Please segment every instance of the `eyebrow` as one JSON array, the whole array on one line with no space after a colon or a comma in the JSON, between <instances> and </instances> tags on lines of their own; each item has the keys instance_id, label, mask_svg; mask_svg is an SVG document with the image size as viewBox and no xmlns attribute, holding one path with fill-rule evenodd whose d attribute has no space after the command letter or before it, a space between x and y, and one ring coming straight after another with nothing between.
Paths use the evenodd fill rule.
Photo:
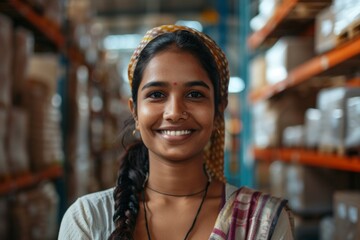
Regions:
<instances>
[{"instance_id":1,"label":"eyebrow","mask_svg":"<svg viewBox=\"0 0 360 240\"><path fill-rule=\"evenodd\" d=\"M184 85L187 87L200 86L207 88L208 89L210 89L210 88L204 81L198 80L198 81L194 81L188 82Z\"/></svg>"},{"instance_id":2,"label":"eyebrow","mask_svg":"<svg viewBox=\"0 0 360 240\"><path fill-rule=\"evenodd\" d=\"M144 85L141 89L142 90L147 89L145 88L158 87L164 87L168 85L167 83L159 81L154 81L150 82Z\"/></svg>"},{"instance_id":3,"label":"eyebrow","mask_svg":"<svg viewBox=\"0 0 360 240\"><path fill-rule=\"evenodd\" d=\"M154 82L150 82L144 85L141 89L142 90L153 87L165 87L169 85L170 84L165 82L159 81L152 81ZM204 87L208 89L210 89L210 87L204 81L198 80L197 81L193 81L185 83L185 86L188 87L200 86Z\"/></svg>"}]
</instances>

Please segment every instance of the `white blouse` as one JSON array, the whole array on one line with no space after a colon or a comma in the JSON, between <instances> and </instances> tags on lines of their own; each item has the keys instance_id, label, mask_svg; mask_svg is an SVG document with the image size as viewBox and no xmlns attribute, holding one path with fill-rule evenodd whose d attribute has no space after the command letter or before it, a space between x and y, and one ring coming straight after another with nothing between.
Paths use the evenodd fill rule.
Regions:
<instances>
[{"instance_id":1,"label":"white blouse","mask_svg":"<svg viewBox=\"0 0 360 240\"><path fill-rule=\"evenodd\" d=\"M76 200L68 209L63 217L60 227L58 238L60 240L77 239L75 240L107 239L114 230L115 227L112 218L114 211L114 203L113 194L114 188L86 195ZM273 234L272 240L293 240L293 235L290 226L290 222L284 209L282 210ZM230 196L237 188L226 183L226 197Z\"/></svg>"}]
</instances>

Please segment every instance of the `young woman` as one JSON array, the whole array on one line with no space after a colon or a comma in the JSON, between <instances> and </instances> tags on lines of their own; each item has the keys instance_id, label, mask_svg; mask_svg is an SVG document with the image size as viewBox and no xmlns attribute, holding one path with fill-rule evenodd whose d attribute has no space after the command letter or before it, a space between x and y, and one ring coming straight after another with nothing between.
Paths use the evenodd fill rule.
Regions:
<instances>
[{"instance_id":1,"label":"young woman","mask_svg":"<svg viewBox=\"0 0 360 240\"><path fill-rule=\"evenodd\" d=\"M117 184L115 188L85 196L77 200L67 211L62 221L58 239L152 239L156 240L209 239L292 239L292 221L285 201L244 187L238 189L226 183L223 170L224 118L224 110L227 104L229 73L227 61L223 53L213 40L204 34L190 28L172 25L167 25L154 28L147 33L131 58L128 70L129 80L132 91L132 97L129 101L129 106L133 116L133 132L139 132L141 140L127 148L127 152L122 159Z\"/></svg>"}]
</instances>

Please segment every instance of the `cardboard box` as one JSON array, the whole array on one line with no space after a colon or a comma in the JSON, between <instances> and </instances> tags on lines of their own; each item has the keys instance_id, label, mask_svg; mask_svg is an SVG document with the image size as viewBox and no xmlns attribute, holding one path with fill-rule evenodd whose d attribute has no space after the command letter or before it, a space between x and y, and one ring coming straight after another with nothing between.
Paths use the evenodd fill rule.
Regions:
<instances>
[{"instance_id":1,"label":"cardboard box","mask_svg":"<svg viewBox=\"0 0 360 240\"><path fill-rule=\"evenodd\" d=\"M338 42L338 37L335 33L336 14L335 10L333 6L329 6L331 7L326 8L319 13L316 17L315 24L315 50L317 54L323 53L336 47L336 46Z\"/></svg>"},{"instance_id":2,"label":"cardboard box","mask_svg":"<svg viewBox=\"0 0 360 240\"><path fill-rule=\"evenodd\" d=\"M311 108L306 110L305 117L305 124L304 128L305 134L304 139L305 137L305 146L308 148L316 148L319 144L320 135L322 122L321 121L321 112L319 109Z\"/></svg>"},{"instance_id":3,"label":"cardboard box","mask_svg":"<svg viewBox=\"0 0 360 240\"><path fill-rule=\"evenodd\" d=\"M295 164L289 164L287 168L286 179L286 197L289 201L289 205L294 211L299 212L321 214L329 212L332 210L333 195L336 190L347 189L350 185L351 180L349 174L345 172L328 169L312 167Z\"/></svg>"},{"instance_id":4,"label":"cardboard box","mask_svg":"<svg viewBox=\"0 0 360 240\"><path fill-rule=\"evenodd\" d=\"M296 67L308 60L314 56L314 43L312 38L289 37L285 37L280 39L267 51L265 55L266 63L266 79L269 84L274 84L283 80L287 77L289 72Z\"/></svg>"},{"instance_id":5,"label":"cardboard box","mask_svg":"<svg viewBox=\"0 0 360 240\"><path fill-rule=\"evenodd\" d=\"M360 239L360 191L339 191L334 194L334 202L335 224L335 232L336 240L356 240Z\"/></svg>"},{"instance_id":6,"label":"cardboard box","mask_svg":"<svg viewBox=\"0 0 360 240\"><path fill-rule=\"evenodd\" d=\"M345 147L348 149L359 149L360 151L360 96L358 97L353 97L348 99L347 101L346 112L347 116L346 123L346 132Z\"/></svg>"},{"instance_id":7,"label":"cardboard box","mask_svg":"<svg viewBox=\"0 0 360 240\"><path fill-rule=\"evenodd\" d=\"M0 51L1 55L0 60L0 106L9 106L11 103L11 72L13 52L12 51L13 47L12 42L12 36L13 32L12 25L12 21L7 17L1 14L0 15Z\"/></svg>"},{"instance_id":8,"label":"cardboard box","mask_svg":"<svg viewBox=\"0 0 360 240\"><path fill-rule=\"evenodd\" d=\"M346 137L345 126L346 121L347 123L347 116L346 107L348 99L354 97L360 97L360 88L346 87L336 87L334 88L330 88L324 89L319 92L317 103L317 108L321 111L322 119L322 129L321 129L319 145L320 149L334 149L338 151L338 153L343 153L345 146L344 142Z\"/></svg>"}]
</instances>

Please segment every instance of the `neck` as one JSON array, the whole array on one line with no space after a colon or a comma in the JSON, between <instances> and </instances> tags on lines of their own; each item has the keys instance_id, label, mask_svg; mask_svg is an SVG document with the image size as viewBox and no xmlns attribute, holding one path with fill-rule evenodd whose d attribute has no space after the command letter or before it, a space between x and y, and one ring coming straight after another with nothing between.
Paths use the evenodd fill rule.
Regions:
<instances>
[{"instance_id":1,"label":"neck","mask_svg":"<svg viewBox=\"0 0 360 240\"><path fill-rule=\"evenodd\" d=\"M198 192L204 189L208 180L208 177L205 172L203 167L203 163L201 162L176 163L172 164L155 161L150 160L149 171L149 176L147 186L160 192L169 194L178 195L186 195Z\"/></svg>"}]
</instances>

